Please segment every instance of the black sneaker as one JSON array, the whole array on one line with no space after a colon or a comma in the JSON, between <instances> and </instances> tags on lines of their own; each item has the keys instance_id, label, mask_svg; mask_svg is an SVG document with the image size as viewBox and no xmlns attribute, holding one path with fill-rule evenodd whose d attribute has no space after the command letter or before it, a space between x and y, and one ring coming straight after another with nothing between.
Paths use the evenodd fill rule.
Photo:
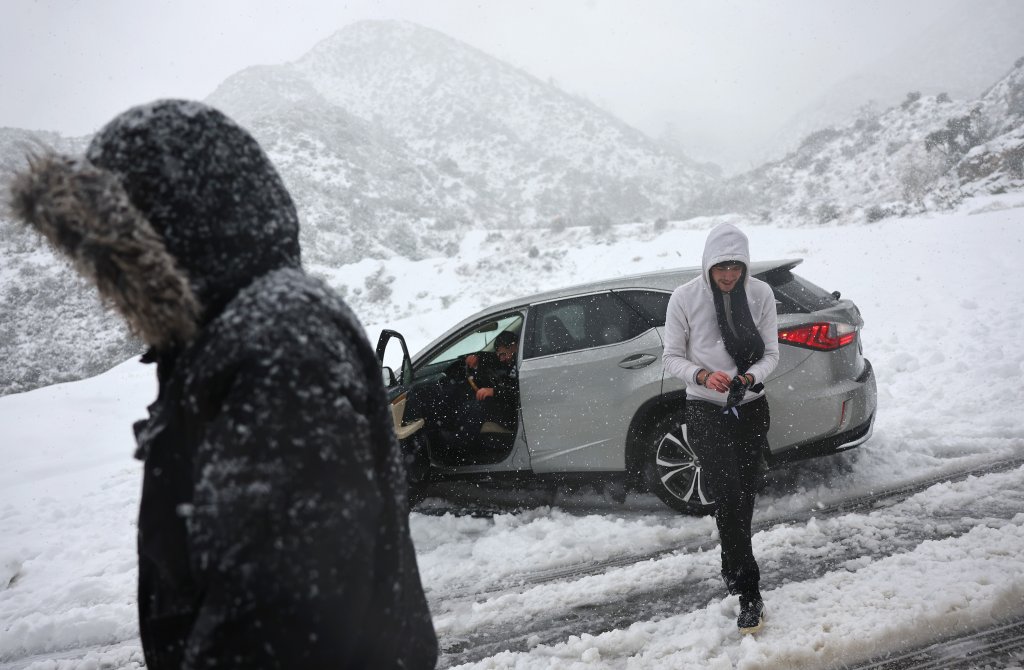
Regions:
<instances>
[{"instance_id":1,"label":"black sneaker","mask_svg":"<svg viewBox=\"0 0 1024 670\"><path fill-rule=\"evenodd\" d=\"M740 601L741 609L737 619L737 626L741 634L752 634L757 632L762 628L764 621L764 608L763 601L759 598L748 598L741 596Z\"/></svg>"}]
</instances>

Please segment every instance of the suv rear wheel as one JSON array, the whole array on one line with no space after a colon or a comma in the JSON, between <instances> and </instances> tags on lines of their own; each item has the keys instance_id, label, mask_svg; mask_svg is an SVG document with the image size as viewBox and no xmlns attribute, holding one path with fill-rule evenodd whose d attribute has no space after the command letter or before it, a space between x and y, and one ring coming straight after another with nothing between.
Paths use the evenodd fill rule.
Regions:
<instances>
[{"instance_id":1,"label":"suv rear wheel","mask_svg":"<svg viewBox=\"0 0 1024 670\"><path fill-rule=\"evenodd\" d=\"M714 504L710 497L698 457L688 443L683 412L667 415L658 421L644 438L643 475L648 489L667 505L680 512L699 515L708 514L714 510Z\"/></svg>"}]
</instances>

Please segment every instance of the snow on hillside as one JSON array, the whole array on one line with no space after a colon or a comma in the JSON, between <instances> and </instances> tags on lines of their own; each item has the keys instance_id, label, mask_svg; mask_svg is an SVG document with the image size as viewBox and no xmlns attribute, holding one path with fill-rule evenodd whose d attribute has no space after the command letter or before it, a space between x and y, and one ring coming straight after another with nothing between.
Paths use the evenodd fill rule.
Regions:
<instances>
[{"instance_id":1,"label":"snow on hillside","mask_svg":"<svg viewBox=\"0 0 1024 670\"><path fill-rule=\"evenodd\" d=\"M723 182L687 205L695 213L747 211L767 219L805 225L837 220L876 220L883 217L950 208L963 197L985 193L1001 193L1024 188L1024 64L1024 59L978 99L958 102L946 96L925 96L913 92L900 104L880 114L866 109L859 119L843 127L821 129L807 136L789 156Z\"/></svg>"},{"instance_id":2,"label":"snow on hillside","mask_svg":"<svg viewBox=\"0 0 1024 670\"><path fill-rule=\"evenodd\" d=\"M368 257L379 258L397 255L413 258L443 254L445 247L472 223L496 222L497 207L468 179L443 162L438 163L413 151L405 142L369 119L364 119L327 100L295 69L284 65L251 67L227 79L206 101L227 113L253 133L282 175L300 211L303 251L309 260L336 263Z\"/></svg>"},{"instance_id":3,"label":"snow on hillside","mask_svg":"<svg viewBox=\"0 0 1024 670\"><path fill-rule=\"evenodd\" d=\"M617 222L668 217L680 201L703 187L711 178L709 171L671 153L606 112L441 33L406 22L368 21L350 25L320 43L295 63L249 68L228 78L207 100L247 125L279 165L288 186L306 196L297 200L304 226L315 229L318 244L306 244L313 259L348 262L364 257L430 255L466 229L521 228L563 221L571 223Z\"/></svg>"},{"instance_id":4,"label":"snow on hillside","mask_svg":"<svg viewBox=\"0 0 1024 670\"><path fill-rule=\"evenodd\" d=\"M930 96L944 93L956 100L976 99L1007 71L1015 60L1024 56L1021 38L1021 27L1024 23L1024 5L1017 0L986 0L983 11L970 7L941 16L923 14L917 18L922 31L908 36L895 51L878 53L874 63L832 86L793 116L759 152L766 161L783 155L799 144L800 140L812 132L827 127L847 125L858 116L858 111L870 102L883 109L900 103L911 90Z\"/></svg>"},{"instance_id":5,"label":"snow on hillside","mask_svg":"<svg viewBox=\"0 0 1024 670\"><path fill-rule=\"evenodd\" d=\"M898 504L840 516L765 527L753 540L764 567L769 622L762 634L740 640L735 628L736 598L725 598L717 578L717 552L670 551L693 541L716 537L711 519L677 516L648 495L631 495L622 506L585 493L562 494L549 506L483 518L412 514L414 541L444 654L441 666L453 664L461 642L478 630L508 631L552 612L580 612L629 599L642 601L641 614L599 634L569 634L475 660L466 667L497 668L826 667L917 644L1024 613L1024 499L1024 468L931 487ZM1018 259L1024 251L1024 193L968 199L954 212L856 225L798 229L735 219L749 234L754 258L803 257L797 273L856 302L864 315L863 346L878 375L879 413L873 439L852 453L793 465L758 499L755 522L925 478L1024 454L1024 418L1015 410L1024 400L1024 350L1009 336L1024 327L1024 280ZM142 417L155 391L151 368L131 360L98 377L0 398L0 538L0 667L40 670L141 666L134 606L134 526L141 468L133 460L132 420ZM715 218L653 226L612 227L613 241L593 241L587 229L566 229L559 251L539 251L520 265L502 255L503 243L482 233L468 237L452 260L396 260L384 266L372 261L322 271L335 286L345 287L372 340L382 327L397 327L416 350L455 322L492 301L515 294L600 278L699 263L704 238ZM485 593L522 572L569 568L605 558L669 549L664 555L596 574ZM683 586L712 594L689 610L678 611L658 596ZM370 289L388 294L383 307L366 312L359 298ZM777 577L788 566L806 566L811 573L791 581ZM850 542L865 545L856 559L841 558ZM901 549L875 550L901 540Z\"/></svg>"},{"instance_id":6,"label":"snow on hillside","mask_svg":"<svg viewBox=\"0 0 1024 670\"><path fill-rule=\"evenodd\" d=\"M443 34L410 23L367 21L348 26L322 42L294 65L324 97L363 118L375 121L435 163L448 162L462 173L481 176L488 193L502 206L505 224L518 227L549 223L558 218L587 223L599 216L617 222L669 215L680 198L689 197L708 182L710 174L693 163L671 154L637 131L600 109Z\"/></svg>"}]
</instances>

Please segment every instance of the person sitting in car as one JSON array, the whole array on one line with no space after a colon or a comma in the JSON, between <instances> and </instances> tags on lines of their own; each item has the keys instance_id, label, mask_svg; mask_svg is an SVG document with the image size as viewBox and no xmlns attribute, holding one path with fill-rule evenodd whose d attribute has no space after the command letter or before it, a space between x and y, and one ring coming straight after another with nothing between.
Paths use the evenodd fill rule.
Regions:
<instances>
[{"instance_id":1,"label":"person sitting in car","mask_svg":"<svg viewBox=\"0 0 1024 670\"><path fill-rule=\"evenodd\" d=\"M466 377L475 392L474 396L484 422L491 421L511 431L516 427L519 402L519 389L517 364L518 340L516 333L505 331L498 335L495 341L495 352L479 352L465 357Z\"/></svg>"},{"instance_id":2,"label":"person sitting in car","mask_svg":"<svg viewBox=\"0 0 1024 670\"><path fill-rule=\"evenodd\" d=\"M444 382L412 388L405 412L405 422L409 423L423 417L429 426L438 432L445 442L473 444L486 423L493 422L510 432L515 430L519 405L519 390L517 360L518 338L514 332L505 331L496 336L494 352L482 351L459 357L446 368Z\"/></svg>"}]
</instances>

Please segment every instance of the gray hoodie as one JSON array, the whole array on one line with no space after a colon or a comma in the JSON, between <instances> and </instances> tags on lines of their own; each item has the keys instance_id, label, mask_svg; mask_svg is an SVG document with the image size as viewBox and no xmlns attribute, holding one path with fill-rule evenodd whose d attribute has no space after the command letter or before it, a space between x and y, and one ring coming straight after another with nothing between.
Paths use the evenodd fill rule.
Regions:
<instances>
[{"instance_id":1,"label":"gray hoodie","mask_svg":"<svg viewBox=\"0 0 1024 670\"><path fill-rule=\"evenodd\" d=\"M726 261L738 261L749 267L750 258L747 238L735 225L724 223L715 227L708 235L702 261L703 273L675 290L668 305L665 332L664 369L684 381L688 397L725 405L727 395L697 384L696 375L702 368L711 372L721 370L731 375L737 374L737 366L726 349L718 324L709 272L713 265ZM765 346L764 356L746 371L754 377L756 383L763 382L776 367L779 357L775 298L770 285L745 273L743 284L751 314ZM748 391L742 402L746 403L764 394Z\"/></svg>"}]
</instances>

